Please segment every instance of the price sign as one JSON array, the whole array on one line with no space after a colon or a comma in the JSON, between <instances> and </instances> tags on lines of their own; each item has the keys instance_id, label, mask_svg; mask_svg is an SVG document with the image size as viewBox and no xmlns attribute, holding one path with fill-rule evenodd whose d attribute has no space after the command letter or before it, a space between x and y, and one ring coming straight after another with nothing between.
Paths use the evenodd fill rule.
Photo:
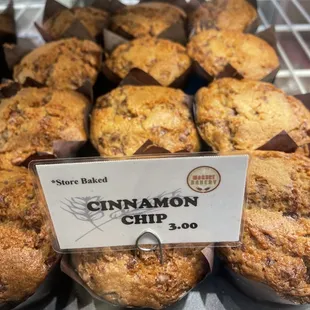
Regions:
<instances>
[{"instance_id":1,"label":"price sign","mask_svg":"<svg viewBox=\"0 0 310 310\"><path fill-rule=\"evenodd\" d=\"M160 238L162 243L170 244L183 243L232 242L239 241L243 207L248 159L247 155L229 156L203 156L193 157L189 156L183 157L150 158L104 161L104 160L69 162L37 162L33 166L53 224L60 250L70 250L118 246L134 246L137 237L146 229L152 229Z\"/></svg>"}]
</instances>

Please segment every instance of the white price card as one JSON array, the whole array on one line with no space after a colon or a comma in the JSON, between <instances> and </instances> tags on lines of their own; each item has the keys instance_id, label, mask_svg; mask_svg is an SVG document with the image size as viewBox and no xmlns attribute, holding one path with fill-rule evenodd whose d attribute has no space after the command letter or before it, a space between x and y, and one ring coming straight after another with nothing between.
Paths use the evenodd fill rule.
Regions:
<instances>
[{"instance_id":1,"label":"white price card","mask_svg":"<svg viewBox=\"0 0 310 310\"><path fill-rule=\"evenodd\" d=\"M220 156L188 156L183 157L145 158L124 160L61 162L35 162L34 167L53 225L60 251L118 246L133 246L141 233L148 229L153 230L164 244L188 243L231 242L239 241L241 228L248 160L248 155Z\"/></svg>"}]
</instances>

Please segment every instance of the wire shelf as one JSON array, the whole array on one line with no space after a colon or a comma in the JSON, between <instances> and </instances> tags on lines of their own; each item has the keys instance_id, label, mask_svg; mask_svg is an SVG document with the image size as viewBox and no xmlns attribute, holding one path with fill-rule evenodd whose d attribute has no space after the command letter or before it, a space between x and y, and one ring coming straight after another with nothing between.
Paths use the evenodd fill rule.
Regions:
<instances>
[{"instance_id":1,"label":"wire shelf","mask_svg":"<svg viewBox=\"0 0 310 310\"><path fill-rule=\"evenodd\" d=\"M276 81L276 85L290 94L297 94L310 92L310 0L258 0L258 10L261 21L259 31L274 25L276 30L278 41L278 47L281 58L281 69L278 74ZM14 0L15 7L18 33L21 38L26 37L31 38L35 44L43 44L42 40L34 27L34 22L41 22L42 15L44 7L44 0ZM69 6L76 2L80 2L80 0L58 0ZM0 11L6 7L8 0L0 0ZM134 4L138 0L122 0L127 4Z\"/></svg>"}]
</instances>

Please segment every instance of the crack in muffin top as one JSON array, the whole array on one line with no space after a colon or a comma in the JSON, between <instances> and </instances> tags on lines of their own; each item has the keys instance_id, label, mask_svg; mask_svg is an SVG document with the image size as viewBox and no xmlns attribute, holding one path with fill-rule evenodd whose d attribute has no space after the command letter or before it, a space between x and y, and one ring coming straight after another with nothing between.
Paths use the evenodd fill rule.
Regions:
<instances>
[{"instance_id":1,"label":"crack in muffin top","mask_svg":"<svg viewBox=\"0 0 310 310\"><path fill-rule=\"evenodd\" d=\"M93 85L97 78L101 65L102 49L94 42L86 40L79 40L75 38L70 38L48 43L35 49L24 57L19 64L14 67L14 80L22 84L29 78L49 87L57 89L77 89L83 85L88 79Z\"/></svg>"},{"instance_id":2,"label":"crack in muffin top","mask_svg":"<svg viewBox=\"0 0 310 310\"><path fill-rule=\"evenodd\" d=\"M74 91L69 91L55 90L48 88L21 88L14 96L0 100L0 153L9 161L13 164L18 165L22 163L30 156L38 152L49 153L53 154L53 143L56 141L86 141L87 137L85 125L85 116L89 103L85 97Z\"/></svg>"},{"instance_id":3,"label":"crack in muffin top","mask_svg":"<svg viewBox=\"0 0 310 310\"><path fill-rule=\"evenodd\" d=\"M198 33L206 29L215 28L221 30L228 30L244 32L249 25L254 22L257 17L257 13L255 8L246 0L213 0L204 3L196 10L189 16L189 20L191 27L193 33Z\"/></svg>"},{"instance_id":4,"label":"crack in muffin top","mask_svg":"<svg viewBox=\"0 0 310 310\"><path fill-rule=\"evenodd\" d=\"M120 31L127 33L135 38L142 37L147 35L152 36L157 36L175 23L184 21L186 17L186 13L181 9L173 5L166 3L161 3L154 2L150 3L145 3L132 6L127 6L121 9L112 16L111 21L111 29L116 32Z\"/></svg>"},{"instance_id":5,"label":"crack in muffin top","mask_svg":"<svg viewBox=\"0 0 310 310\"><path fill-rule=\"evenodd\" d=\"M223 71L225 67L229 64L241 75L245 78L256 80L261 80L274 70L279 67L280 63L276 52L267 42L260 38L250 34L241 33L234 31L224 30L220 31L212 29L210 30L205 30L192 37L187 46L187 50L192 59L198 62L203 69L210 75L215 77Z\"/></svg>"},{"instance_id":6,"label":"crack in muffin top","mask_svg":"<svg viewBox=\"0 0 310 310\"><path fill-rule=\"evenodd\" d=\"M203 139L216 151L246 150L253 150L259 148L279 133L284 130L293 138L298 145L302 145L310 143L310 113L304 105L294 97L286 95L283 91L268 83L246 80L238 80L229 78L225 78L214 81L208 88L203 88L198 91L196 95L196 122L200 133Z\"/></svg>"},{"instance_id":7,"label":"crack in muffin top","mask_svg":"<svg viewBox=\"0 0 310 310\"><path fill-rule=\"evenodd\" d=\"M70 27L75 20L79 20L88 31L90 35L94 37L97 36L108 23L109 15L106 11L97 8L91 7L74 7L76 8L66 9L61 11L57 14L50 18L44 23L43 27L51 34L53 38L57 38L61 37L64 32Z\"/></svg>"},{"instance_id":8,"label":"crack in muffin top","mask_svg":"<svg viewBox=\"0 0 310 310\"><path fill-rule=\"evenodd\" d=\"M107 67L121 78L124 79L131 69L138 68L146 72L159 82L162 86L168 86L185 73L187 69L189 69L191 65L190 57L187 55L186 48L179 44L168 40L160 39L149 37L143 37L145 38L138 39L122 44L115 49L106 61Z\"/></svg>"},{"instance_id":9,"label":"crack in muffin top","mask_svg":"<svg viewBox=\"0 0 310 310\"><path fill-rule=\"evenodd\" d=\"M91 126L91 138L93 145L97 148L101 155L108 156L116 156L133 155L147 140L151 140L155 145L166 149L171 152L185 151L192 152L198 151L200 147L198 136L188 104L189 98L180 90L157 86L125 86L117 88L108 94L99 98L92 113Z\"/></svg>"}]
</instances>

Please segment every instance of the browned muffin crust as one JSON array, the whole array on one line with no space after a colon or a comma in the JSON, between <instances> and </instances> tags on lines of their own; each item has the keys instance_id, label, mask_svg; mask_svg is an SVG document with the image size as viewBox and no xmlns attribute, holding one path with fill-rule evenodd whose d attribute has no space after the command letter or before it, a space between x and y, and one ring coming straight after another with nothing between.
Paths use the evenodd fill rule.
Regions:
<instances>
[{"instance_id":1,"label":"browned muffin crust","mask_svg":"<svg viewBox=\"0 0 310 310\"><path fill-rule=\"evenodd\" d=\"M15 94L17 95L4 99L0 99L0 154L5 157L5 160L17 165L21 164L30 156L38 152L49 153L53 154L53 143L60 140L65 141L87 141L87 136L85 127L85 123L86 110L89 104L88 100L83 96L76 92L72 91L55 90L47 88L23 88Z\"/></svg>"},{"instance_id":2,"label":"browned muffin crust","mask_svg":"<svg viewBox=\"0 0 310 310\"><path fill-rule=\"evenodd\" d=\"M309 273L310 251L310 220L309 216L310 194L310 159L300 155L275 152L257 152L251 154L247 194L247 207L244 214L244 229L241 247L233 248L221 248L219 252L232 270L253 280L267 284L285 298L298 303L310 303L310 288Z\"/></svg>"},{"instance_id":3,"label":"browned muffin crust","mask_svg":"<svg viewBox=\"0 0 310 310\"><path fill-rule=\"evenodd\" d=\"M1 165L2 162L0 154L0 303L13 302L20 302L34 293L38 286L42 283L57 260L57 254L52 250L51 241L50 228L43 215L42 207L36 199L31 177L28 173L27 169L14 167L9 168Z\"/></svg>"},{"instance_id":4,"label":"browned muffin crust","mask_svg":"<svg viewBox=\"0 0 310 310\"><path fill-rule=\"evenodd\" d=\"M249 150L254 150L262 146L272 138L284 130L293 138L298 145L303 145L310 142L310 112L302 103L294 97L289 96L282 91L271 84L256 81L246 80L238 80L229 78L225 78L214 81L208 88L201 88L196 95L196 124L203 139L216 151Z\"/></svg>"},{"instance_id":5,"label":"browned muffin crust","mask_svg":"<svg viewBox=\"0 0 310 310\"><path fill-rule=\"evenodd\" d=\"M58 89L77 89L83 85L88 80L93 84L95 83L101 64L102 49L92 41L70 38L49 43L37 48L24 57L19 64L14 67L14 80L22 84L26 81L27 77L47 86Z\"/></svg>"},{"instance_id":6,"label":"browned muffin crust","mask_svg":"<svg viewBox=\"0 0 310 310\"><path fill-rule=\"evenodd\" d=\"M189 20L193 33L198 33L206 29L215 28L221 30L227 30L238 31L243 32L254 22L257 17L257 12L255 8L246 0L212 0L204 3L196 10L189 16Z\"/></svg>"},{"instance_id":7,"label":"browned muffin crust","mask_svg":"<svg viewBox=\"0 0 310 310\"><path fill-rule=\"evenodd\" d=\"M144 307L156 309L161 309L179 300L185 294L203 279L209 270L207 262L205 258L199 249L172 249L164 251L164 264L161 266L157 253L152 252L148 253L142 253L136 257L134 251L120 251L74 255L73 259L77 272L88 287L99 296L114 304L118 305L134 307Z\"/></svg>"},{"instance_id":8,"label":"browned muffin crust","mask_svg":"<svg viewBox=\"0 0 310 310\"><path fill-rule=\"evenodd\" d=\"M212 29L202 31L198 34L192 37L187 47L188 54L192 57L193 60L197 61L204 70L213 77L215 77L223 71L226 65L230 64L241 75L245 78L256 80L261 80L274 70L279 67L279 60L275 50L265 41L253 35L241 33L234 31L225 30L221 31Z\"/></svg>"},{"instance_id":9,"label":"browned muffin crust","mask_svg":"<svg viewBox=\"0 0 310 310\"><path fill-rule=\"evenodd\" d=\"M122 79L134 68L138 68L146 72L159 82L162 86L168 86L188 70L191 65L191 61L189 56L187 55L186 50L182 45L171 41L149 37L145 37L121 45L117 47L106 61L107 67Z\"/></svg>"},{"instance_id":10,"label":"browned muffin crust","mask_svg":"<svg viewBox=\"0 0 310 310\"><path fill-rule=\"evenodd\" d=\"M75 20L79 20L88 31L90 35L94 37L98 35L108 23L109 15L106 11L97 8L91 7L76 7L74 8L60 11L60 12L46 21L43 26L52 36L53 38L57 38L61 37L64 32L70 27Z\"/></svg>"},{"instance_id":11,"label":"browned muffin crust","mask_svg":"<svg viewBox=\"0 0 310 310\"><path fill-rule=\"evenodd\" d=\"M93 144L102 156L116 156L133 155L147 140L151 140L155 145L166 149L171 152L185 151L192 152L198 151L200 146L198 137L188 104L188 97L180 90L157 86L124 86L115 89L107 95L103 96L98 99L92 114L91 125L91 140Z\"/></svg>"},{"instance_id":12,"label":"browned muffin crust","mask_svg":"<svg viewBox=\"0 0 310 310\"><path fill-rule=\"evenodd\" d=\"M126 33L135 38L142 37L147 35L152 36L157 36L175 23L184 21L186 17L186 13L181 9L167 3L151 2L153 3L145 3L132 6L127 6L119 10L111 19L111 29L116 32Z\"/></svg>"}]
</instances>

